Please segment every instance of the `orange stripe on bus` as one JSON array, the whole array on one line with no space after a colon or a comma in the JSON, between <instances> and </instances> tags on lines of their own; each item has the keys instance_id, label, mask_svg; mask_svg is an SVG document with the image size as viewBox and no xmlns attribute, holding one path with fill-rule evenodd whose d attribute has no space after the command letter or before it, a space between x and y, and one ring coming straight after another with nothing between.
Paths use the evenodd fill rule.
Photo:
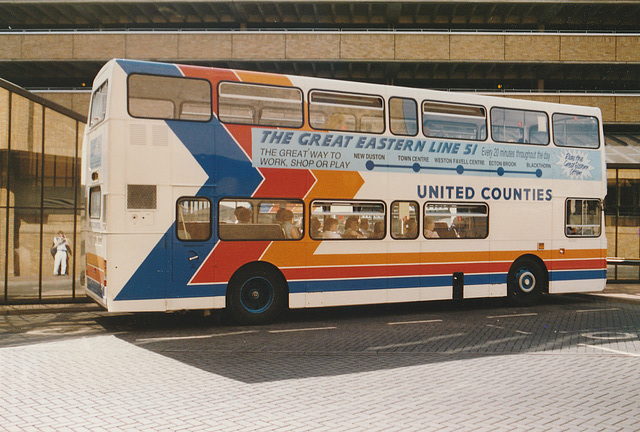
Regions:
<instances>
[{"instance_id":1,"label":"orange stripe on bus","mask_svg":"<svg viewBox=\"0 0 640 432\"><path fill-rule=\"evenodd\" d=\"M313 170L313 175L318 179L307 197L330 197L334 199L353 199L364 184L364 180L357 171L342 171L342 172L326 170Z\"/></svg>"},{"instance_id":2,"label":"orange stripe on bus","mask_svg":"<svg viewBox=\"0 0 640 432\"><path fill-rule=\"evenodd\" d=\"M291 87L292 83L288 77L283 75L279 75L259 72L243 71L235 70L236 73L241 80L241 81L261 84L265 84L285 86Z\"/></svg>"},{"instance_id":3,"label":"orange stripe on bus","mask_svg":"<svg viewBox=\"0 0 640 432\"><path fill-rule=\"evenodd\" d=\"M106 271L106 260L103 258L97 255L91 253L87 253L86 256L87 265L90 265L100 269L104 271Z\"/></svg>"},{"instance_id":4,"label":"orange stripe on bus","mask_svg":"<svg viewBox=\"0 0 640 432\"><path fill-rule=\"evenodd\" d=\"M522 255L529 254L536 256L544 261L582 259L602 259L605 255L605 251L598 249L567 251L562 255L556 250L546 250L542 251L534 250L490 251L440 252L404 253L322 254L315 254L320 242L314 241L302 241L298 242L273 242L263 256L262 260L271 262L276 266L285 268L290 267L348 265L405 264L430 263L491 262L512 262Z\"/></svg>"}]
</instances>

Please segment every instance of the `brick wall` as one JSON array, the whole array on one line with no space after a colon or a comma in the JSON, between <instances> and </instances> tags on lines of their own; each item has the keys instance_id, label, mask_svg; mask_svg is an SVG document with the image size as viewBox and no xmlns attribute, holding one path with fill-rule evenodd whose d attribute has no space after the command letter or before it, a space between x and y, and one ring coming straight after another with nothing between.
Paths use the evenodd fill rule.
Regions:
<instances>
[{"instance_id":1,"label":"brick wall","mask_svg":"<svg viewBox=\"0 0 640 432\"><path fill-rule=\"evenodd\" d=\"M518 34L390 32L237 32L111 33L100 33L48 34L0 34L0 59L9 60L106 60L118 57L161 60L238 59L292 59L441 60L464 61L621 62L640 62L640 35L558 34Z\"/></svg>"}]
</instances>

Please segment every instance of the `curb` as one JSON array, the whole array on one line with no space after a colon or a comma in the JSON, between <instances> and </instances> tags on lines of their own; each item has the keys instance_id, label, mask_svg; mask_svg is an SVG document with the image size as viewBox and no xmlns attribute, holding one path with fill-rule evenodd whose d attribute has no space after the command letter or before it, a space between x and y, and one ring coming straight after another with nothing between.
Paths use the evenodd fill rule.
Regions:
<instances>
[{"instance_id":1,"label":"curb","mask_svg":"<svg viewBox=\"0 0 640 432\"><path fill-rule=\"evenodd\" d=\"M0 315L17 315L32 314L57 313L95 312L104 311L104 309L97 304L89 303L70 303L66 304L40 304L18 305L6 305L0 306Z\"/></svg>"},{"instance_id":2,"label":"curb","mask_svg":"<svg viewBox=\"0 0 640 432\"><path fill-rule=\"evenodd\" d=\"M587 295L601 297L632 303L636 302L640 302L640 294L613 293L591 293Z\"/></svg>"}]
</instances>

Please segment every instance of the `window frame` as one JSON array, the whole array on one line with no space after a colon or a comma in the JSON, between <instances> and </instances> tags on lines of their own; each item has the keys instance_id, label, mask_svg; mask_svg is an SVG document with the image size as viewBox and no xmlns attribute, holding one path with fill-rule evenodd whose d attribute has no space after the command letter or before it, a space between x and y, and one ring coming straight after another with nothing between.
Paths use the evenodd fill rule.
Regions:
<instances>
[{"instance_id":1,"label":"window frame","mask_svg":"<svg viewBox=\"0 0 640 432\"><path fill-rule=\"evenodd\" d=\"M89 188L88 207L88 213L91 220L102 220L102 197L101 186L94 186ZM95 190L98 194L98 199L96 202L93 198ZM95 216L94 209L94 204L97 204L97 216Z\"/></svg>"},{"instance_id":2,"label":"window frame","mask_svg":"<svg viewBox=\"0 0 640 432\"><path fill-rule=\"evenodd\" d=\"M452 139L469 141L480 142L487 141L488 137L487 126L489 120L487 108L483 105L444 101L432 99L423 99L420 105L421 109L420 115L421 114L422 133L425 137L433 139ZM484 120L483 124L485 133L484 137L474 139L465 137L461 138L454 136L430 136L425 128L426 121L425 106L430 103L446 106L455 106L480 109L484 110L484 115L482 117ZM450 115L457 115L454 113L448 113ZM474 117L471 115L467 115L467 117ZM449 123L457 123L453 121L448 122ZM440 113L441 115L445 115L446 113ZM480 116L476 116L477 118L481 118ZM459 123L463 125L463 122Z\"/></svg>"},{"instance_id":3,"label":"window frame","mask_svg":"<svg viewBox=\"0 0 640 432\"><path fill-rule=\"evenodd\" d=\"M319 241L331 241L335 240L340 241L347 241L351 240L360 241L369 241L382 240L386 238L387 219L388 215L387 206L385 202L381 200L360 200L338 199L328 199L321 198L312 200L309 204L309 225L311 225L311 218L317 215L319 213L314 213L314 204L323 203L330 205L343 205L348 206L354 204L371 205L373 204L380 205L382 209L383 223L384 230L381 237L346 238L336 231L336 233L340 234L340 237L328 238L323 237L322 235L318 237L314 237L310 231L309 236L312 240ZM333 212L327 213L321 213L324 214L330 214Z\"/></svg>"},{"instance_id":4,"label":"window frame","mask_svg":"<svg viewBox=\"0 0 640 432\"><path fill-rule=\"evenodd\" d=\"M92 129L103 122L106 118L107 110L107 102L109 95L108 91L109 89L109 80L105 80L92 94L91 96L90 115L88 120L89 122L89 129ZM101 116L94 123L93 118L95 113L96 103L99 99L101 110ZM101 97L101 99L97 98Z\"/></svg>"},{"instance_id":5,"label":"window frame","mask_svg":"<svg viewBox=\"0 0 640 432\"><path fill-rule=\"evenodd\" d=\"M211 239L213 234L213 212L212 214L213 206L211 201L209 198L202 196L181 196L176 201L176 207L175 222L176 224L175 235L178 240L182 242L205 242ZM178 230L179 219L179 215L181 215L181 203L188 200L196 202L206 202L208 203L208 236L195 238L181 238L179 228ZM182 219L183 227L185 223L184 216L183 214ZM195 222L207 222L207 221L197 221ZM188 232L185 227L184 232Z\"/></svg>"},{"instance_id":6,"label":"window frame","mask_svg":"<svg viewBox=\"0 0 640 432\"><path fill-rule=\"evenodd\" d=\"M217 88L217 96L216 105L218 119L224 124L235 124L249 126L274 127L290 128L295 129L303 127L305 116L305 107L304 93L300 88L293 86L285 86L250 82L223 80L218 83ZM244 86L249 87L251 86L265 88L274 88L288 90L295 90L300 96L299 106L300 108L300 122L297 124L283 124L278 122L268 123L262 123L254 120L255 112L255 106L250 106L252 113L252 121L250 122L230 121L221 115L221 99L224 99L221 93L221 88L226 84L233 86ZM292 98L291 102L293 107L295 101ZM276 100L276 98L272 98L271 100ZM269 106L264 107L269 109Z\"/></svg>"},{"instance_id":7,"label":"window frame","mask_svg":"<svg viewBox=\"0 0 640 432\"><path fill-rule=\"evenodd\" d=\"M414 240L420 237L420 230L421 226L420 219L420 206L418 202L413 200L396 200L391 203L390 208L389 214L390 224L390 236L395 240ZM411 237L406 237L400 236L396 233L394 233L394 205L399 204L404 203L415 206L416 224L416 231L415 236ZM398 220L402 220L401 218Z\"/></svg>"},{"instance_id":8,"label":"window frame","mask_svg":"<svg viewBox=\"0 0 640 432\"><path fill-rule=\"evenodd\" d=\"M423 221L423 227L422 234L425 239L430 240L483 240L488 238L490 233L489 226L490 207L488 203L484 202L465 202L443 201L426 201L422 207L423 215L422 217ZM427 237L425 231L427 227L426 219L430 214L427 210L428 205L454 206L459 207L466 206L470 207L475 206L483 206L486 210L485 216L486 224L486 228L483 237L460 237L458 232L457 236L449 237ZM455 222L448 226L448 230L455 226ZM457 213L455 217L459 217L462 215Z\"/></svg>"},{"instance_id":9,"label":"window frame","mask_svg":"<svg viewBox=\"0 0 640 432\"><path fill-rule=\"evenodd\" d=\"M415 99L411 98L404 97L398 96L392 96L387 100L389 119L389 130L393 135L400 136L417 136L420 130L419 123L418 103ZM392 112L392 100L397 99L404 101L402 102L409 101L413 102L415 110L415 126L416 128L415 133L401 133L393 131ZM402 121L407 121L403 111Z\"/></svg>"},{"instance_id":10,"label":"window frame","mask_svg":"<svg viewBox=\"0 0 640 432\"><path fill-rule=\"evenodd\" d=\"M133 118L160 120L168 120L190 122L205 123L211 121L213 114L212 86L209 80L201 78L179 76L163 75L135 72L128 75L126 87L127 95L127 114ZM163 78L171 80L187 80L205 83L208 87L207 96L208 96L209 114L206 119L180 118L178 112L178 117L176 117L176 109L175 100L157 98L156 102L161 101L169 101L173 102L173 116L170 118L163 116L152 116L133 114L131 111L131 90L130 79L137 76L142 76L159 78ZM183 100L182 103L194 102L190 100Z\"/></svg>"},{"instance_id":11,"label":"window frame","mask_svg":"<svg viewBox=\"0 0 640 432\"><path fill-rule=\"evenodd\" d=\"M565 218L564 233L567 238L596 238L601 237L603 230L603 201L597 198L586 198L568 197L565 201ZM599 207L598 216L598 234L569 234L569 228L578 226L582 229L587 226L595 227L595 225L585 224L581 214L581 224L569 224L569 203L572 201L582 201L583 203L587 201L593 201L597 202Z\"/></svg>"},{"instance_id":12,"label":"window frame","mask_svg":"<svg viewBox=\"0 0 640 432\"><path fill-rule=\"evenodd\" d=\"M600 148L601 144L600 124L600 120L595 116L584 115L578 114L573 114L561 112L554 112L551 116L551 123L553 130L553 142L557 147L564 148L575 148L592 150L596 150ZM556 115L561 116L591 118L596 121L597 139L597 147L589 147L572 145L564 144L559 144L556 139L556 132L555 119L554 119ZM566 125L565 128L566 131Z\"/></svg>"},{"instance_id":13,"label":"window frame","mask_svg":"<svg viewBox=\"0 0 640 432\"><path fill-rule=\"evenodd\" d=\"M545 111L499 106L492 106L489 112L489 120L491 132L491 138L493 142L508 144L526 145L543 146L549 146L551 142L551 129L549 113ZM494 110L515 111L519 111L525 113L531 113L544 114L546 118L547 138L547 143L537 143L525 141L526 137L525 134L525 127L523 124L522 129L523 133L522 142L514 141L498 140L494 135ZM508 126L505 124L495 126L505 128L509 127L512 128L515 126Z\"/></svg>"},{"instance_id":14,"label":"window frame","mask_svg":"<svg viewBox=\"0 0 640 432\"><path fill-rule=\"evenodd\" d=\"M382 95L373 94L350 92L328 89L315 88L309 90L307 95L308 123L312 130L327 131L332 131L346 133L376 134L377 135L384 134L386 130L386 108L385 99ZM333 127L330 123L330 118L321 125L316 124L312 119L313 111L316 104L321 105L336 106L369 108L374 109L379 108L381 112L380 118L382 122L382 129L379 131L370 131L362 130L361 124L363 116L360 117L360 127L358 127L358 122L356 118L355 127L352 129ZM319 93L333 94L338 98L343 97L345 101L341 102L313 101L314 94ZM348 97L356 98L359 97L375 99L379 102L379 107L363 103L348 104ZM345 110L345 113L333 112L332 115L337 114L343 115L349 112Z\"/></svg>"},{"instance_id":15,"label":"window frame","mask_svg":"<svg viewBox=\"0 0 640 432\"><path fill-rule=\"evenodd\" d=\"M216 226L217 230L218 238L223 241L299 241L305 238L306 229L305 228L305 204L303 200L296 198L245 197L231 196L219 199L217 207L217 222ZM301 211L300 226L295 226L299 231L301 235L297 238L287 238L285 233L281 229L282 237L250 237L252 236L241 237L225 236L220 233L226 230L220 227L225 227L241 225L246 225L252 227L268 226L271 227L278 225L277 222L271 223L266 223L254 222L254 216L259 216L267 213L261 213L260 209L263 204L273 204L279 206L286 203L300 206ZM227 202L245 202L251 205L252 219L251 223L247 224L231 223L223 222L222 211L222 205ZM239 208L236 204L235 209Z\"/></svg>"}]
</instances>

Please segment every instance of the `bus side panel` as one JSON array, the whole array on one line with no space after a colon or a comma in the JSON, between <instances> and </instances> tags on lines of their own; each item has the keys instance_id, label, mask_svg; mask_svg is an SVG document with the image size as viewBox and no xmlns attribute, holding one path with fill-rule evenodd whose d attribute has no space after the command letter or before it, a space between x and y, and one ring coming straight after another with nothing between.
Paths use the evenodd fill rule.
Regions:
<instances>
[{"instance_id":1,"label":"bus side panel","mask_svg":"<svg viewBox=\"0 0 640 432\"><path fill-rule=\"evenodd\" d=\"M159 198L168 195L164 202L158 202L161 216L168 215L169 219L164 221L164 234L129 279L123 282L123 287L115 301L166 299L165 310L219 307L223 306L226 284L231 276L252 254L237 254L236 266L231 265L225 250L239 242L227 242L219 243L216 230L217 196L251 196L263 181L263 177L258 172L227 129L222 127L216 118L212 118L208 123L199 123L168 121L167 124L171 131L169 142L171 149L169 172L157 172L158 182L175 185L168 194L158 194ZM177 239L175 221L177 200L182 197L206 197L211 203L211 239L196 242ZM167 288L162 292L154 282L159 284L164 282ZM215 282L223 275L225 279L223 285ZM265 247L254 258L259 258ZM166 277L160 274L170 272Z\"/></svg>"}]
</instances>

